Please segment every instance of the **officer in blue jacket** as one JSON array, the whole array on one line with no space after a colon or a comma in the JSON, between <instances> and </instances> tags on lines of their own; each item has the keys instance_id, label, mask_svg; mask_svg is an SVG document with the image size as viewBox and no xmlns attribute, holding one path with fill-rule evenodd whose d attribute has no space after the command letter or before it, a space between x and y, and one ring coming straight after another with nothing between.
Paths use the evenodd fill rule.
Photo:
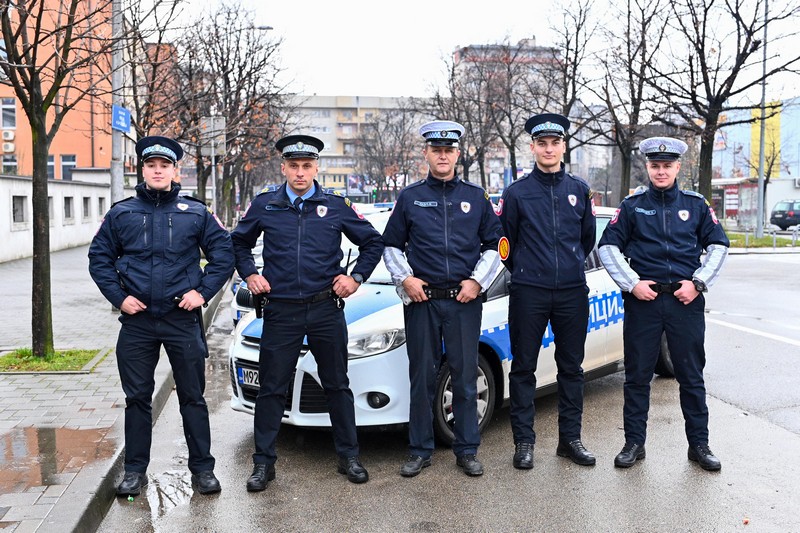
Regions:
<instances>
[{"instance_id":1,"label":"officer in blue jacket","mask_svg":"<svg viewBox=\"0 0 800 533\"><path fill-rule=\"evenodd\" d=\"M617 467L626 468L645 458L646 427L649 407L650 385L660 351L661 337L665 333L680 391L680 402L685 422L689 460L697 462L705 470L720 470L721 464L708 447L708 413L703 375L705 362L704 339L704 292L717 278L727 256L729 241L708 202L699 193L679 189L677 183L681 155L688 149L682 140L665 137L653 137L642 141L638 147L645 156L650 187L634 193L623 200L599 242L600 257L608 272L623 291L624 308L624 350L625 354L624 417L625 445L614 461ZM701 255L705 249L707 253L701 264Z\"/></svg>"},{"instance_id":2,"label":"officer in blue jacket","mask_svg":"<svg viewBox=\"0 0 800 533\"><path fill-rule=\"evenodd\" d=\"M497 250L502 234L502 229L488 196L481 187L461 180L454 170L460 153L459 141L464 132L463 125L449 121L433 121L422 126L419 131L425 141L423 154L429 166L427 178L408 186L401 192L383 234L385 243L384 260L404 303L410 383L409 457L400 472L403 477L413 477L430 464L434 447L433 424L434 394L444 344L445 357L452 376L453 412L455 418L453 450L457 464L469 476L480 476L484 468L476 456L480 440L477 406L478 345L482 311L482 292L486 290L501 266Z\"/></svg>"},{"instance_id":3,"label":"officer in blue jacket","mask_svg":"<svg viewBox=\"0 0 800 533\"><path fill-rule=\"evenodd\" d=\"M353 399L347 374L348 355L347 327L343 310L345 298L353 294L370 275L380 260L383 249L381 236L347 199L321 188L315 178L319 170L318 159L324 145L320 139L304 135L290 135L279 140L275 146L282 156L281 170L287 181L283 185L264 188L254 199L232 233L237 269L253 294L266 294L267 302L264 308L259 367L260 390L255 403L254 422L254 470L247 482L247 491L262 491L275 476L275 444L284 411L285 398L305 337L317 363L321 384L326 394L338 461L337 471L354 483L367 482L368 475L359 458ZM341 237L342 233L359 247L359 256L350 276L342 265ZM257 271L251 250L262 233L264 266L261 274Z\"/></svg>"},{"instance_id":4,"label":"officer in blue jacket","mask_svg":"<svg viewBox=\"0 0 800 533\"><path fill-rule=\"evenodd\" d=\"M183 154L181 146L171 138L150 135L136 143L136 152L143 165L144 182L136 186L136 196L115 203L106 215L89 249L89 271L105 298L121 311L121 325L116 351L121 383L126 396L125 423L125 475L117 490L118 495L137 495L146 484L152 436L152 397L154 390L154 376L161 346L165 347L173 372L189 455L188 463L194 487L202 494L220 492L220 484L214 474L215 459L210 452L210 431L207 405L204 399L206 347L201 309L222 287L233 272L234 256L229 234L201 200L180 195L181 186L176 182L177 164ZM201 268L201 249L208 263Z\"/></svg>"},{"instance_id":5,"label":"officer in blue jacket","mask_svg":"<svg viewBox=\"0 0 800 533\"><path fill-rule=\"evenodd\" d=\"M565 135L571 123L564 115L543 112L528 119L524 128L533 138L530 145L535 158L535 166L531 173L512 183L505 191L497 209L510 245L510 255L504 262L511 274L509 305L509 333L513 358L509 378L510 416L515 447L513 466L519 469L533 469L533 451L536 435L534 429L536 378L535 373L543 337L549 322L553 332L557 370L559 439L556 453L580 465L595 465L596 459L581 442L584 379L582 365L588 325L588 288L585 275L585 259L592 251L596 238L596 222L590 188L586 182L566 172L562 159L566 149Z\"/></svg>"}]
</instances>

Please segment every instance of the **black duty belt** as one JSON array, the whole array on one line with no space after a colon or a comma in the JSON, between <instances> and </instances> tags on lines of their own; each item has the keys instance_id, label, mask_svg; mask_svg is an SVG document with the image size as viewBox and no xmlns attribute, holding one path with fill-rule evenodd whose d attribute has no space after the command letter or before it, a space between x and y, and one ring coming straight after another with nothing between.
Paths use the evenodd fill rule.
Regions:
<instances>
[{"instance_id":1,"label":"black duty belt","mask_svg":"<svg viewBox=\"0 0 800 533\"><path fill-rule=\"evenodd\" d=\"M299 304L310 304L337 297L331 287L310 297L299 299L277 298L270 297L269 300L272 301L284 303Z\"/></svg>"},{"instance_id":2,"label":"black duty belt","mask_svg":"<svg viewBox=\"0 0 800 533\"><path fill-rule=\"evenodd\" d=\"M445 289L432 287L428 286L424 286L423 289L424 292L429 299L455 299L458 295L462 287L459 286Z\"/></svg>"},{"instance_id":3,"label":"black duty belt","mask_svg":"<svg viewBox=\"0 0 800 533\"><path fill-rule=\"evenodd\" d=\"M673 282L671 283L654 283L649 286L655 292L661 294L663 293L672 294L681 288L681 282Z\"/></svg>"}]
</instances>

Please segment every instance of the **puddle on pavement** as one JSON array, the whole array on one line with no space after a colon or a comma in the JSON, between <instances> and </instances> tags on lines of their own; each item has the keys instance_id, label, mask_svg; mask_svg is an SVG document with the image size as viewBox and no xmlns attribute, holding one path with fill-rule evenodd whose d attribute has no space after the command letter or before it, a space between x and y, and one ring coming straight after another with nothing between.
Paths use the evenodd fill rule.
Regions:
<instances>
[{"instance_id":1,"label":"puddle on pavement","mask_svg":"<svg viewBox=\"0 0 800 533\"><path fill-rule=\"evenodd\" d=\"M192 497L193 493L190 474L185 471L169 471L156 475L149 475L149 484L147 490L147 498L150 508L153 520L164 516L173 509L181 505L189 503Z\"/></svg>"},{"instance_id":2,"label":"puddle on pavement","mask_svg":"<svg viewBox=\"0 0 800 533\"><path fill-rule=\"evenodd\" d=\"M116 447L116 442L105 438L109 428L91 430L37 427L14 428L0 436L0 494L22 492L32 487L68 484L83 466L94 461L111 457Z\"/></svg>"}]
</instances>

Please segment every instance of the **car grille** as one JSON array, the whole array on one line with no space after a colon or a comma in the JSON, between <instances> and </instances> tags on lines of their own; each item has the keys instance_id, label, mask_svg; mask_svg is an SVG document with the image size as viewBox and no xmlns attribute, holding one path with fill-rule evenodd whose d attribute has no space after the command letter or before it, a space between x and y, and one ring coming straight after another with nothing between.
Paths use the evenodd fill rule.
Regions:
<instances>
[{"instance_id":1,"label":"car grille","mask_svg":"<svg viewBox=\"0 0 800 533\"><path fill-rule=\"evenodd\" d=\"M303 413L328 413L326 397L323 389L313 378L310 374L304 373L302 382L300 400L299 411ZM254 404L260 388L247 385L241 385L243 399ZM296 370L294 370L291 377L284 407L289 412L292 408L293 389L296 375ZM237 359L235 363L237 368L240 367L255 370L259 370L259 365L253 362Z\"/></svg>"}]
</instances>

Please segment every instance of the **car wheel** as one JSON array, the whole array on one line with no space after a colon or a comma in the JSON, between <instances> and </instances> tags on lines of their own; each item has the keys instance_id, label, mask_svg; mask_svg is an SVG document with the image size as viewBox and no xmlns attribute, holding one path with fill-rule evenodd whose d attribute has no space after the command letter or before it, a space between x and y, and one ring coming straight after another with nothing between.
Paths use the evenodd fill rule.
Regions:
<instances>
[{"instance_id":1,"label":"car wheel","mask_svg":"<svg viewBox=\"0 0 800 533\"><path fill-rule=\"evenodd\" d=\"M452 445L454 438L453 427L455 422L452 405L452 382L449 368L444 360L437 381L436 392L434 399L434 435L439 442L448 446ZM490 421L494 410L496 394L496 387L493 372L488 362L480 353L478 359L477 400L477 410L479 429L481 433Z\"/></svg>"},{"instance_id":2,"label":"car wheel","mask_svg":"<svg viewBox=\"0 0 800 533\"><path fill-rule=\"evenodd\" d=\"M665 333L662 333L659 358L658 358L655 369L655 373L663 377L674 378L674 368Z\"/></svg>"}]
</instances>

